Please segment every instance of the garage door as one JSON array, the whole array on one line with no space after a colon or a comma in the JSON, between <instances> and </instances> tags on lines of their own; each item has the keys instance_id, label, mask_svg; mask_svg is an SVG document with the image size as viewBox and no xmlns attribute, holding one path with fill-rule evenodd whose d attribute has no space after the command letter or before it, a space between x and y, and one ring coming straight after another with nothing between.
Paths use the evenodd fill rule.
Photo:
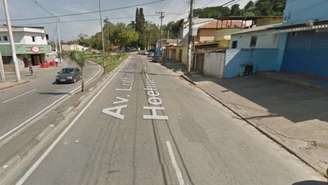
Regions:
<instances>
[{"instance_id":1,"label":"garage door","mask_svg":"<svg viewBox=\"0 0 328 185\"><path fill-rule=\"evenodd\" d=\"M282 68L282 71L292 73L299 73L311 76L324 77L328 77L328 32L301 32L289 34L288 39L284 60Z\"/></svg>"}]
</instances>

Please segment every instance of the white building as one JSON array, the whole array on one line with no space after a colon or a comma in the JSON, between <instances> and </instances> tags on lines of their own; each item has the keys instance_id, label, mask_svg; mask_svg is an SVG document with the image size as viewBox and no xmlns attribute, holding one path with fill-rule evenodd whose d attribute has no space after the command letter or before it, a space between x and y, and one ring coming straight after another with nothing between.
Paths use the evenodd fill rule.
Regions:
<instances>
[{"instance_id":1,"label":"white building","mask_svg":"<svg viewBox=\"0 0 328 185\"><path fill-rule=\"evenodd\" d=\"M33 27L13 26L13 34L16 50L17 55L20 60L25 62L24 63L26 67L29 64L38 65L45 62L45 55L50 52L51 52L51 48L48 44L48 37L43 27ZM0 51L3 57L4 64L10 64L12 60L12 53L11 48L9 42L9 37L8 33L7 26L3 25L4 26L0 26Z\"/></svg>"},{"instance_id":2,"label":"white building","mask_svg":"<svg viewBox=\"0 0 328 185\"><path fill-rule=\"evenodd\" d=\"M62 47L63 51L86 51L90 48L86 47L76 44L63 44Z\"/></svg>"},{"instance_id":3,"label":"white building","mask_svg":"<svg viewBox=\"0 0 328 185\"><path fill-rule=\"evenodd\" d=\"M274 31L267 31L276 26L280 25L282 24L274 24L272 25L260 26L249 29L248 29L234 33L231 36L230 48L233 49L240 49L259 48L277 48L278 44L278 34L273 32Z\"/></svg>"}]
</instances>

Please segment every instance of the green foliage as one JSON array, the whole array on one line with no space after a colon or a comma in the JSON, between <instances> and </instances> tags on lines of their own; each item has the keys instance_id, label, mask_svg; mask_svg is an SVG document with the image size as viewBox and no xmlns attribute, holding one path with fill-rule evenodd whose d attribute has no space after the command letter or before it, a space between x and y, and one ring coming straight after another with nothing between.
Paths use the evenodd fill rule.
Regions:
<instances>
[{"instance_id":1,"label":"green foliage","mask_svg":"<svg viewBox=\"0 0 328 185\"><path fill-rule=\"evenodd\" d=\"M147 46L148 48L153 47L155 47L156 41L159 39L160 35L160 31L159 27L155 24L148 22L147 21L145 27L144 42L144 46Z\"/></svg>"},{"instance_id":2,"label":"green foliage","mask_svg":"<svg viewBox=\"0 0 328 185\"><path fill-rule=\"evenodd\" d=\"M256 9L255 4L253 1L249 1L244 8L243 15L246 16L251 17L249 16L254 16L256 15L255 12Z\"/></svg>"},{"instance_id":3,"label":"green foliage","mask_svg":"<svg viewBox=\"0 0 328 185\"><path fill-rule=\"evenodd\" d=\"M113 70L114 69L123 61L128 57L128 55L124 53L122 53L115 55L106 55L103 59L103 56L96 54L95 54L88 52L83 53L83 54L87 60L92 61L99 64L99 65L103 65L104 63L104 68L107 73Z\"/></svg>"},{"instance_id":4,"label":"green foliage","mask_svg":"<svg viewBox=\"0 0 328 185\"><path fill-rule=\"evenodd\" d=\"M216 7L207 7L203 9L195 9L194 11L194 15L195 17L204 18L216 18L224 16L229 16L230 14L230 8L228 7L224 7L218 6Z\"/></svg>"},{"instance_id":5,"label":"green foliage","mask_svg":"<svg viewBox=\"0 0 328 185\"><path fill-rule=\"evenodd\" d=\"M105 23L103 30L104 34L106 49L108 52L112 47L117 46L121 48L124 47L132 46L136 45L137 42L139 38L139 35L134 29L131 25L127 25L123 23L119 23L115 24L112 23L107 20ZM81 45L89 47L100 50L102 49L102 46L101 33L99 32L89 38L81 37L79 38L78 43Z\"/></svg>"},{"instance_id":6,"label":"green foliage","mask_svg":"<svg viewBox=\"0 0 328 185\"><path fill-rule=\"evenodd\" d=\"M230 15L233 16L241 16L242 15L242 11L239 6L239 4L236 4L232 6L230 11Z\"/></svg>"},{"instance_id":7,"label":"green foliage","mask_svg":"<svg viewBox=\"0 0 328 185\"><path fill-rule=\"evenodd\" d=\"M135 26L135 31L139 34L138 45L142 47L143 49L145 46L145 40L146 42L145 33L146 23L143 11L143 8L138 8L136 9Z\"/></svg>"},{"instance_id":8,"label":"green foliage","mask_svg":"<svg viewBox=\"0 0 328 185\"><path fill-rule=\"evenodd\" d=\"M81 52L75 51L70 53L70 57L82 70L83 68L84 67L86 62L86 58L84 54Z\"/></svg>"},{"instance_id":9,"label":"green foliage","mask_svg":"<svg viewBox=\"0 0 328 185\"><path fill-rule=\"evenodd\" d=\"M229 7L216 6L218 7L209 7L201 9L195 9L193 14L197 17L202 18L218 18L224 16L279 16L283 15L286 0L258 0L256 1L251 1L242 9L239 8L241 7L237 4L231 6L231 10Z\"/></svg>"},{"instance_id":10,"label":"green foliage","mask_svg":"<svg viewBox=\"0 0 328 185\"><path fill-rule=\"evenodd\" d=\"M169 33L167 34L171 37L170 38L176 39L180 37L180 29L182 25L184 20L182 19L180 20L179 20L175 22L174 21L170 22L163 28L165 33Z\"/></svg>"}]
</instances>

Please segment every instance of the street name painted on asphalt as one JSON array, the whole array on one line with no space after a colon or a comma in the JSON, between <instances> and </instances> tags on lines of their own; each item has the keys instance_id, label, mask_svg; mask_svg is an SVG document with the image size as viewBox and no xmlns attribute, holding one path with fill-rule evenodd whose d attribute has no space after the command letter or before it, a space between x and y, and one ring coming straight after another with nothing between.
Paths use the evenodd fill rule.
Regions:
<instances>
[{"instance_id":1,"label":"street name painted on asphalt","mask_svg":"<svg viewBox=\"0 0 328 185\"><path fill-rule=\"evenodd\" d=\"M150 114L143 115L143 119L150 120L168 120L168 116L165 115L161 115L158 113L162 112L162 114L164 114L165 107L162 106L162 101L160 97L159 98L160 94L157 88L156 83L154 80L150 79L149 75L147 73L146 76L146 85L145 89L146 93L147 93L149 106L144 106L143 109L146 110L150 111Z\"/></svg>"},{"instance_id":2,"label":"street name painted on asphalt","mask_svg":"<svg viewBox=\"0 0 328 185\"><path fill-rule=\"evenodd\" d=\"M129 100L130 95L128 94L127 94L123 97L121 97L117 96L114 101L113 104L113 105L117 105L116 106L103 109L102 112L107 115L108 115L117 119L124 120L125 117L123 113L123 110L128 108L128 106L127 104ZM131 75L125 74L125 76L121 78L120 77L121 85L124 87L115 89L115 91L121 92L126 92L131 91L134 83L134 80L133 75Z\"/></svg>"}]
</instances>

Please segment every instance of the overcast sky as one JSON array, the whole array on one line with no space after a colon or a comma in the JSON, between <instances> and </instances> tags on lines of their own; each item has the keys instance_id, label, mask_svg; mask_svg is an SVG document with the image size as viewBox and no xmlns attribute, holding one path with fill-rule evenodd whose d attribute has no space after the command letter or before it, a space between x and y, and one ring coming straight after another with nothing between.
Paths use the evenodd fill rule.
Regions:
<instances>
[{"instance_id":1,"label":"overcast sky","mask_svg":"<svg viewBox=\"0 0 328 185\"><path fill-rule=\"evenodd\" d=\"M76 39L80 33L91 35L100 30L99 21L96 21L98 14L90 14L86 15L81 15L61 18L61 31L62 39L66 41L69 40ZM154 16L155 12L162 11L168 12L164 22L166 23L170 21L185 17L187 15L188 7L187 0L164 0L161 2L149 5L143 6L147 21L150 21L155 23L159 23L159 16ZM98 0L38 0L40 4L53 13L59 15L75 13L96 10L98 9ZM42 9L35 4L34 0L9 0L9 6L11 17L12 19L19 18L26 18L47 16L51 16L47 11ZM113 11L103 13L105 19L107 17L113 22L123 22L127 23L134 20L136 6L132 8ZM46 19L22 21L14 21L13 25L26 25L45 26L48 33L49 33L50 39L54 39L56 27L54 23L57 19ZM155 0L102 0L102 9L108 9L132 5L148 2L157 1ZM229 1L230 0L195 0L195 8L219 5ZM1 4L1 11L0 18L3 24L4 17L2 3ZM250 0L235 0L243 6ZM80 22L71 22L76 20Z\"/></svg>"}]
</instances>

